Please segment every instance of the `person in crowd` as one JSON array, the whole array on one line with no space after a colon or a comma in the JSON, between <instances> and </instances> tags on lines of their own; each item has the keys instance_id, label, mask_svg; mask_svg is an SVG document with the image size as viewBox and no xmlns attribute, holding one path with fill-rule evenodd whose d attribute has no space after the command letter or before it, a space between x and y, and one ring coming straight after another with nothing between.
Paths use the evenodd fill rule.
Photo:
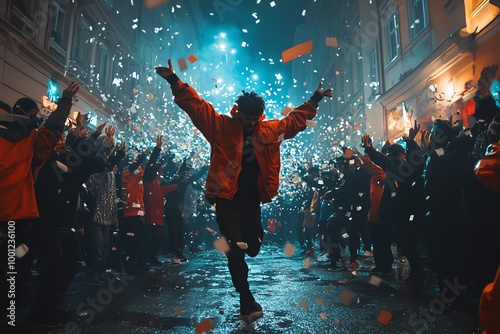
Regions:
<instances>
[{"instance_id":1,"label":"person in crowd","mask_svg":"<svg viewBox=\"0 0 500 334\"><path fill-rule=\"evenodd\" d=\"M492 214L500 200L500 115L496 115L489 126L489 131L493 137L497 137L497 142L489 146L486 153L476 165L473 172L470 199L466 214L466 227L464 233L468 246L475 252L464 252L463 271L460 275L461 281L468 285L468 291L475 297L479 296L485 285L493 281L497 270L500 265L500 227L497 216Z\"/></svg>"},{"instance_id":2,"label":"person in crowd","mask_svg":"<svg viewBox=\"0 0 500 334\"><path fill-rule=\"evenodd\" d=\"M159 249L162 243L163 238L164 216L163 218L164 208L164 203L166 195L172 191L177 190L178 184L168 185L161 185L163 178L161 168L161 164L157 163L161 150L163 135L158 135L155 147L145 168L143 181L144 183L144 201L146 213L145 220L145 236L143 244L143 253L141 257L141 263L147 263L151 266L160 266L164 264L158 260L157 255Z\"/></svg>"},{"instance_id":3,"label":"person in crowd","mask_svg":"<svg viewBox=\"0 0 500 334\"><path fill-rule=\"evenodd\" d=\"M472 135L474 139L474 145L472 155L474 162L476 162L484 156L487 146L497 141L489 136L492 134L488 130L489 125L495 116L500 113L500 82L498 79L494 79L497 71L497 65L490 65L484 67L481 72L478 82L478 88L475 97L474 96L475 108L474 118L477 120L471 130Z\"/></svg>"},{"instance_id":4,"label":"person in crowd","mask_svg":"<svg viewBox=\"0 0 500 334\"><path fill-rule=\"evenodd\" d=\"M303 249L302 254L309 256L313 255L314 237L316 224L316 220L320 202L319 201L318 183L319 169L316 167L310 167L306 176L304 176L304 200L302 204L303 221L301 225L304 243L301 245Z\"/></svg>"},{"instance_id":5,"label":"person in crowd","mask_svg":"<svg viewBox=\"0 0 500 334\"><path fill-rule=\"evenodd\" d=\"M387 156L373 149L369 136L362 136L365 152L373 162L384 170L386 175L385 182L379 209L379 217L383 224L387 224L394 229L394 236L398 247L407 258L410 266L410 272L406 282L412 292L418 292L424 287L427 280L422 259L418 250L418 237L422 232L419 227L425 216L425 200L423 180L422 176L425 158L420 148L414 139L421 129L415 120L414 126L410 129L409 135L404 137L406 145L406 150L399 144L393 144L387 148Z\"/></svg>"},{"instance_id":6,"label":"person in crowd","mask_svg":"<svg viewBox=\"0 0 500 334\"><path fill-rule=\"evenodd\" d=\"M16 233L16 247L22 247L30 253L28 249L32 248L31 228L33 220L39 217L34 187L34 181L38 173L62 137L65 122L71 109L73 98L79 90L79 84L71 83L63 92L62 96L59 100L57 108L39 129L34 119L39 110L35 101L25 98L19 99L12 110L8 104L0 101L0 235L0 293L1 321L6 320L7 310L9 303L7 291L7 279L6 275L8 262L7 251L7 235L9 224L14 224ZM22 279L30 275L32 254L25 254L25 256L16 260L17 282L17 296L22 295Z\"/></svg>"},{"instance_id":7,"label":"person in crowd","mask_svg":"<svg viewBox=\"0 0 500 334\"><path fill-rule=\"evenodd\" d=\"M326 240L327 236L327 223L328 219L333 212L333 204L332 202L333 196L336 190L336 181L338 178L338 174L333 171L330 170L321 172L321 180L323 184L320 185L319 192L319 196L320 204L318 221L319 231L319 242L320 248L322 255L329 256L328 252L328 248Z\"/></svg>"},{"instance_id":8,"label":"person in crowd","mask_svg":"<svg viewBox=\"0 0 500 334\"><path fill-rule=\"evenodd\" d=\"M207 168L206 166L202 168L191 175L191 167L188 163L188 159L185 159L181 165L175 176L170 182L172 184L177 184L177 189L171 192L166 196L165 217L168 228L169 252L173 263L179 263L187 261L187 260L182 251L184 247L184 241L186 226L183 216L183 214L188 214L185 211L185 206L186 192L191 184L198 179L206 172Z\"/></svg>"},{"instance_id":9,"label":"person in crowd","mask_svg":"<svg viewBox=\"0 0 500 334\"><path fill-rule=\"evenodd\" d=\"M323 90L320 84L310 100L291 112L284 119L265 121L264 111L265 105L263 99L255 93L242 92L237 99L230 116L218 114L211 104L202 99L188 84L182 82L174 73L170 59L167 67L157 67L156 72L169 82L177 105L183 109L211 145L211 160L206 185L206 195L208 200L216 205L216 215L220 231L229 243L230 249L227 253L228 265L234 287L240 296L240 315L247 323L263 316L262 308L255 300L248 283L248 267L245 261L245 254L254 257L259 253L263 238L263 230L260 217L260 203L268 203L277 193L279 184L280 152L279 147L282 140L292 138L300 131L306 129L306 122L315 116L319 101L325 96L332 96L331 89Z\"/></svg>"},{"instance_id":10,"label":"person in crowd","mask_svg":"<svg viewBox=\"0 0 500 334\"><path fill-rule=\"evenodd\" d=\"M435 275L440 289L446 288L445 280L453 281L457 274L456 269L462 259L456 256L460 250L457 242L460 232L464 225L466 193L468 188L467 181L472 167L468 161L473 145L473 139L469 136L456 137L460 134L461 126L453 127L450 121L437 119L434 123L429 136L424 129L421 137L424 142L424 148L428 153L424 171L424 182L427 212L425 234L430 266Z\"/></svg>"},{"instance_id":11,"label":"person in crowd","mask_svg":"<svg viewBox=\"0 0 500 334\"><path fill-rule=\"evenodd\" d=\"M125 234L125 268L128 273L135 274L149 269L144 262L140 263L141 244L144 237L145 228L144 221L145 210L144 205L144 186L143 182L144 174L144 170L141 166L147 154L151 151L148 148L144 153L140 154L125 168L121 178L121 200L123 212L123 223L120 232Z\"/></svg>"},{"instance_id":12,"label":"person in crowd","mask_svg":"<svg viewBox=\"0 0 500 334\"><path fill-rule=\"evenodd\" d=\"M369 194L370 186L370 175L359 168L359 162L354 154L352 150L347 149L344 153L343 159L339 159L339 171L344 174L344 182L339 189L335 198L336 209L328 221L328 239L330 243L330 259L334 270L343 270L354 271L360 268L357 261L360 244L360 228L365 225L370 204L370 198ZM349 237L350 262L347 267L341 258L340 245L341 231L345 228Z\"/></svg>"},{"instance_id":13,"label":"person in crowd","mask_svg":"<svg viewBox=\"0 0 500 334\"><path fill-rule=\"evenodd\" d=\"M46 163L39 172L35 185L36 198L40 217L34 225L36 249L40 268L40 280L36 297L31 315L37 326L41 325L52 327L58 326L71 318L72 313L59 308L66 290L79 269L82 257L77 232L76 218L82 184L87 181L91 174L104 170L105 164L102 157L96 156L93 144L90 140L85 144L71 132L67 137L66 143L72 143L72 146L67 146L61 142L52 153ZM78 114L76 133L78 133L84 117Z\"/></svg>"},{"instance_id":14,"label":"person in crowd","mask_svg":"<svg viewBox=\"0 0 500 334\"><path fill-rule=\"evenodd\" d=\"M367 154L364 156L360 155L359 159L363 162L360 167L364 171L371 175L370 184L370 208L368 214L369 231L373 245L373 260L376 266L370 270L370 275L383 276L390 276L394 275L394 270L392 270L392 265L394 258L391 250L391 246L393 238L393 230L390 225L381 221L379 217L379 210L385 179L385 173L382 168L374 164ZM362 143L369 141L368 135L364 134L362 138Z\"/></svg>"},{"instance_id":15,"label":"person in crowd","mask_svg":"<svg viewBox=\"0 0 500 334\"><path fill-rule=\"evenodd\" d=\"M106 167L104 171L92 174L86 184L88 190L94 197L93 201L95 204L91 214L92 218L92 222L85 230L85 234L89 241L90 246L89 251L88 276L86 282L89 285L104 285L108 280L105 271L109 253L109 244L110 226L117 223L117 201L115 179L113 167L122 160L125 155L126 148L123 142L120 150L114 154L115 146L115 142L114 138L115 128L109 125L105 130L106 134L99 136L97 143L99 146L97 155L102 157L106 163Z\"/></svg>"}]
</instances>

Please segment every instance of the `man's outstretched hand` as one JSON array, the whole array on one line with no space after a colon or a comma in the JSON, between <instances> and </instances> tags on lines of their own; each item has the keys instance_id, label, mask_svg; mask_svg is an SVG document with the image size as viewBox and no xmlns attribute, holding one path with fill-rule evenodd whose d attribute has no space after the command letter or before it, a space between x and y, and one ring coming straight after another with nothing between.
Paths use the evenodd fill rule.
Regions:
<instances>
[{"instance_id":1,"label":"man's outstretched hand","mask_svg":"<svg viewBox=\"0 0 500 334\"><path fill-rule=\"evenodd\" d=\"M317 92L322 96L326 96L330 97L334 96L332 94L332 90L331 88L324 90L322 88L322 83L320 82L316 91Z\"/></svg>"},{"instance_id":2,"label":"man's outstretched hand","mask_svg":"<svg viewBox=\"0 0 500 334\"><path fill-rule=\"evenodd\" d=\"M169 59L168 62L168 67L162 67L160 66L156 68L156 73L165 79L169 76L175 73L174 72L172 65L171 59Z\"/></svg>"}]
</instances>

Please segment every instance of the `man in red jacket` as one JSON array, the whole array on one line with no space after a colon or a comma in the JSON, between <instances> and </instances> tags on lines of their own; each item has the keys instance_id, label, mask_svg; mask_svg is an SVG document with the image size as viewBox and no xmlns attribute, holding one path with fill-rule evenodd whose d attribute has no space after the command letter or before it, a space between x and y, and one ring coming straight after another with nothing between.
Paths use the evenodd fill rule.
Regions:
<instances>
[{"instance_id":1,"label":"man in red jacket","mask_svg":"<svg viewBox=\"0 0 500 334\"><path fill-rule=\"evenodd\" d=\"M145 237L142 243L143 247L143 253L140 260L144 263L147 263L151 266L159 266L163 264L157 258L157 253L161 245L162 241L164 222L164 206L165 196L178 188L178 184L167 185L161 186L163 180L161 170L161 165L157 163L161 148L163 136L158 134L156 145L145 168L143 180L144 186L145 222Z\"/></svg>"},{"instance_id":2,"label":"man in red jacket","mask_svg":"<svg viewBox=\"0 0 500 334\"><path fill-rule=\"evenodd\" d=\"M306 128L306 121L315 117L318 102L325 96L332 96L331 88L323 91L320 84L311 99L292 111L284 119L264 121L265 116L264 112L265 106L263 99L254 92L248 93L244 92L239 95L231 111L231 116L222 115L215 111L212 105L201 98L192 87L180 80L174 73L170 59L167 67L157 67L157 73L169 82L176 102L188 115L194 124L211 145L211 160L205 188L207 200L216 205L217 222L222 235L229 241L230 250L227 254L229 269L233 284L240 295L240 319L250 322L263 316L262 307L255 301L248 284L248 267L245 261L245 253L252 257L256 256L259 252L263 237L260 204L269 202L278 193L280 162L280 144L285 139L291 138Z\"/></svg>"},{"instance_id":3,"label":"man in red jacket","mask_svg":"<svg viewBox=\"0 0 500 334\"><path fill-rule=\"evenodd\" d=\"M8 263L13 246L29 251L30 245L31 224L33 220L39 217L34 188L34 181L38 172L42 167L61 138L65 122L68 117L72 104L72 99L79 90L79 85L72 82L69 87L64 90L62 98L58 102L58 106L39 129L35 119L38 109L36 102L27 98L22 98L17 101L12 111L9 106L4 103L0 103L0 292L1 322L7 319L5 315L8 306L15 305L15 299L8 300L7 281L6 272L18 272L16 291L16 295L19 296L21 286L22 272L26 271L29 273L31 262L25 259L30 257L16 259L15 263ZM13 318L15 323L15 312ZM9 279L14 276L10 275Z\"/></svg>"}]
</instances>

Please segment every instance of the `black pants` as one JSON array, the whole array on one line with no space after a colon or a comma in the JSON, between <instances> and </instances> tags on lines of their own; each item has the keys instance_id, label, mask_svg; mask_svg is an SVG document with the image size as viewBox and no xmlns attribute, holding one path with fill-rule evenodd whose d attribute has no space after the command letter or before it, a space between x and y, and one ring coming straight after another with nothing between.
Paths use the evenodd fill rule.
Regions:
<instances>
[{"instance_id":1,"label":"black pants","mask_svg":"<svg viewBox=\"0 0 500 334\"><path fill-rule=\"evenodd\" d=\"M396 242L403 255L407 258L410 268L410 276L417 276L424 275L424 269L423 262L420 256L418 249L418 240L420 232L416 221L410 222L401 219L396 221L392 224L394 227L394 234Z\"/></svg>"},{"instance_id":2,"label":"black pants","mask_svg":"<svg viewBox=\"0 0 500 334\"><path fill-rule=\"evenodd\" d=\"M149 224L145 226L145 236L143 244L144 250L141 262L149 262L153 259L155 259L161 246L163 238L163 226L155 225L149 225Z\"/></svg>"},{"instance_id":3,"label":"black pants","mask_svg":"<svg viewBox=\"0 0 500 334\"><path fill-rule=\"evenodd\" d=\"M61 303L65 293L70 284L80 267L81 255L80 245L76 233L71 231L63 232L59 232L47 230L42 222L38 222L35 226L35 239L37 246L37 252L41 270L39 288L37 296L34 305L34 312L40 315L49 315L53 313Z\"/></svg>"},{"instance_id":4,"label":"black pants","mask_svg":"<svg viewBox=\"0 0 500 334\"><path fill-rule=\"evenodd\" d=\"M165 215L165 220L167 224L168 228L168 246L169 252L178 252L182 249L185 227L184 220L180 211L176 209L167 209Z\"/></svg>"},{"instance_id":5,"label":"black pants","mask_svg":"<svg viewBox=\"0 0 500 334\"><path fill-rule=\"evenodd\" d=\"M105 225L93 221L85 231L85 235L86 235L89 241L89 251L88 258L89 260L88 267L93 274L99 273L103 273L105 271L109 253L109 230L109 225Z\"/></svg>"},{"instance_id":6,"label":"black pants","mask_svg":"<svg viewBox=\"0 0 500 334\"><path fill-rule=\"evenodd\" d=\"M359 235L360 231L360 227L366 219L361 215L352 215L348 217L345 212L339 212L332 215L328 220L328 233L327 242L328 242L331 255L331 259L332 263L336 262L340 257L341 232L343 228L345 228L349 237L348 241L350 253L350 261L351 263L357 260L357 254L360 244L360 240Z\"/></svg>"},{"instance_id":7,"label":"black pants","mask_svg":"<svg viewBox=\"0 0 500 334\"><path fill-rule=\"evenodd\" d=\"M369 221L369 231L373 245L373 257L375 264L377 268L383 271L389 271L391 268L394 260L391 248L393 237L393 231L390 225L379 222L373 222Z\"/></svg>"},{"instance_id":8,"label":"black pants","mask_svg":"<svg viewBox=\"0 0 500 334\"><path fill-rule=\"evenodd\" d=\"M248 282L248 267L245 258L245 253L254 258L259 253L263 238L263 229L261 223L261 212L259 203L237 203L233 201L217 198L216 213L217 221L221 233L226 239L230 246L230 251L226 254L228 259L228 266L235 289L242 296L251 295ZM245 242L248 246L248 250L243 250L239 248L235 242Z\"/></svg>"}]
</instances>

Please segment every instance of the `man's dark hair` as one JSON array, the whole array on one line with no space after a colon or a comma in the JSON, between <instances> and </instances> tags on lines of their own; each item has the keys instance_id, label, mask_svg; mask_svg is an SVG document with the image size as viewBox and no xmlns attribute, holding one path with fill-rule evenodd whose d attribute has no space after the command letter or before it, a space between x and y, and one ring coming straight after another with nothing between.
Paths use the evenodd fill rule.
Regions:
<instances>
[{"instance_id":1,"label":"man's dark hair","mask_svg":"<svg viewBox=\"0 0 500 334\"><path fill-rule=\"evenodd\" d=\"M8 112L11 113L11 106L4 102L0 100L0 109L3 109Z\"/></svg>"},{"instance_id":2,"label":"man's dark hair","mask_svg":"<svg viewBox=\"0 0 500 334\"><path fill-rule=\"evenodd\" d=\"M243 91L237 98L236 103L237 103L239 112L240 112L250 117L254 117L256 118L261 116L265 108L265 104L263 98L256 93L252 92L248 93Z\"/></svg>"}]
</instances>

